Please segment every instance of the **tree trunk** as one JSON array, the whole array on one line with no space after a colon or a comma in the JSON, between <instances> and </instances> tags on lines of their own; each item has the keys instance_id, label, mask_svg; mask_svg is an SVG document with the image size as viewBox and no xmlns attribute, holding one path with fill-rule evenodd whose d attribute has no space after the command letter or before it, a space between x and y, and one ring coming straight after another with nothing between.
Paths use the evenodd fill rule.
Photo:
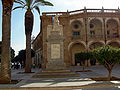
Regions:
<instances>
[{"instance_id":1,"label":"tree trunk","mask_svg":"<svg viewBox=\"0 0 120 90\"><path fill-rule=\"evenodd\" d=\"M107 63L105 67L108 71L108 79L111 80L112 76L112 69L114 65L115 64L112 65L108 64Z\"/></svg>"},{"instance_id":2,"label":"tree trunk","mask_svg":"<svg viewBox=\"0 0 120 90\"><path fill-rule=\"evenodd\" d=\"M82 61L82 68L84 72L85 69L85 61Z\"/></svg>"},{"instance_id":3,"label":"tree trunk","mask_svg":"<svg viewBox=\"0 0 120 90\"><path fill-rule=\"evenodd\" d=\"M31 55L31 33L27 33L26 36L26 60L25 71L26 73L30 73L31 71L32 60Z\"/></svg>"},{"instance_id":4,"label":"tree trunk","mask_svg":"<svg viewBox=\"0 0 120 90\"><path fill-rule=\"evenodd\" d=\"M85 66L82 66L83 72L85 70Z\"/></svg>"},{"instance_id":5,"label":"tree trunk","mask_svg":"<svg viewBox=\"0 0 120 90\"><path fill-rule=\"evenodd\" d=\"M31 37L33 26L33 14L29 8L25 14L25 27L26 41L26 58L25 65L26 63L25 67L25 71L26 73L30 73L31 71L32 62L31 53Z\"/></svg>"},{"instance_id":6,"label":"tree trunk","mask_svg":"<svg viewBox=\"0 0 120 90\"><path fill-rule=\"evenodd\" d=\"M108 78L109 80L113 77L111 76L112 74L112 69L109 69L108 72Z\"/></svg>"},{"instance_id":7,"label":"tree trunk","mask_svg":"<svg viewBox=\"0 0 120 90\"><path fill-rule=\"evenodd\" d=\"M9 0L3 0L2 3L3 8L2 17L2 50L1 65L1 72L0 76L1 74L0 83L10 83L11 81L11 75L10 60L10 43L11 29L11 12L13 4L14 3L9 3Z\"/></svg>"}]
</instances>

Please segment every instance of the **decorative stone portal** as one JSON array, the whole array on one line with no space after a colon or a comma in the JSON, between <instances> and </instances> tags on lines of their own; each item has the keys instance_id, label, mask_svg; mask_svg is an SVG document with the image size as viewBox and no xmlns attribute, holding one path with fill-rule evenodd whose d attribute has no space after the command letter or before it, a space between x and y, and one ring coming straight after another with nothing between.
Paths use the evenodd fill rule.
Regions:
<instances>
[{"instance_id":1,"label":"decorative stone portal","mask_svg":"<svg viewBox=\"0 0 120 90\"><path fill-rule=\"evenodd\" d=\"M76 66L77 64L75 59L75 55L76 53L85 52L85 50L86 50L84 45L80 43L76 42L78 43L74 43L72 46L70 50L71 56L71 64L72 66Z\"/></svg>"},{"instance_id":2,"label":"decorative stone portal","mask_svg":"<svg viewBox=\"0 0 120 90\"><path fill-rule=\"evenodd\" d=\"M59 24L58 16L59 17L57 14L54 18L54 24L52 25L48 25L47 30L47 42L48 40L47 47L47 54L48 58L47 56L47 62L46 69L54 70L59 69L65 69L64 56L64 52L63 47L64 49L63 44L63 38L64 40L63 35L63 27L64 26L60 25Z\"/></svg>"}]
</instances>

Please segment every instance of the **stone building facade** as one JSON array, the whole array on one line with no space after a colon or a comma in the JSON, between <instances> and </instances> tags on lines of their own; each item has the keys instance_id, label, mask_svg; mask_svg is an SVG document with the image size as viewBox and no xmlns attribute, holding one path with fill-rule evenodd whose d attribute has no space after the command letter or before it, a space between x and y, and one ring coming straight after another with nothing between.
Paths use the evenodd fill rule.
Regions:
<instances>
[{"instance_id":1,"label":"stone building facade","mask_svg":"<svg viewBox=\"0 0 120 90\"><path fill-rule=\"evenodd\" d=\"M74 11L60 12L44 12L41 17L41 31L36 38L33 43L33 48L36 52L36 56L37 54L39 58L39 62L38 60L37 64L42 64L40 65L44 68L58 68L55 66L59 66L60 69L62 69L62 67L67 67L76 65L75 60L75 54L81 52L86 52L98 47L100 47L104 45L110 45L114 47L120 47L120 10L118 9L88 9L84 8L84 9ZM36 58L35 61L37 61Z\"/></svg>"}]
</instances>

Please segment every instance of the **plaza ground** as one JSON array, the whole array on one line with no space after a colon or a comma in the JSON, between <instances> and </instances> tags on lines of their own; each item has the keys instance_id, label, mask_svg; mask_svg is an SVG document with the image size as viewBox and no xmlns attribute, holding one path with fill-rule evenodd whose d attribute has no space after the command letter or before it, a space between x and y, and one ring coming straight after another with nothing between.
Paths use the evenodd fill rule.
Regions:
<instances>
[{"instance_id":1,"label":"plaza ground","mask_svg":"<svg viewBox=\"0 0 120 90\"><path fill-rule=\"evenodd\" d=\"M47 90L103 90L109 88L111 88L108 90L119 90L120 88L120 81L96 81L89 79L92 77L103 77L107 76L108 72L107 71L103 66L98 66L99 65L95 66L92 66L84 68L87 70L91 70L91 72L75 72L80 76L76 77L54 78L34 78L32 77L38 73L39 71L39 73L43 70L39 69L33 69L32 71L36 73L29 73L25 74L25 73L20 74L19 72L23 72L25 70L21 69L15 70L10 71L12 72L12 80L22 80L19 83L15 84L0 84L0 88L1 90L5 89L7 90L14 89L14 90L16 89L25 90L29 89L34 90L44 90L42 89ZM112 75L113 76L120 78L120 65L117 65L113 68ZM82 70L82 67L78 66L74 66L76 67L70 67L69 69L72 71L78 71ZM92 88L96 88L97 89L92 89Z\"/></svg>"}]
</instances>

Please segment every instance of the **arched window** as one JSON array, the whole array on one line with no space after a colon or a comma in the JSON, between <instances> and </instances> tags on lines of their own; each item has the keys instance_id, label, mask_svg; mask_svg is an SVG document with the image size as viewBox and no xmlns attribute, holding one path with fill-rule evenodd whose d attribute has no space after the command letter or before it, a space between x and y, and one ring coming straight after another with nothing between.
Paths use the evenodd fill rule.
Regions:
<instances>
[{"instance_id":1,"label":"arched window","mask_svg":"<svg viewBox=\"0 0 120 90\"><path fill-rule=\"evenodd\" d=\"M107 38L117 38L119 34L117 33L119 33L118 30L118 22L117 21L113 19L109 19L107 22L106 26L107 28Z\"/></svg>"},{"instance_id":2,"label":"arched window","mask_svg":"<svg viewBox=\"0 0 120 90\"><path fill-rule=\"evenodd\" d=\"M80 20L74 20L71 24L72 31L73 39L80 39L82 31L82 24Z\"/></svg>"},{"instance_id":3,"label":"arched window","mask_svg":"<svg viewBox=\"0 0 120 90\"><path fill-rule=\"evenodd\" d=\"M90 22L89 26L90 30L89 29L90 38L101 38L102 36L102 22L100 20L96 19L92 19Z\"/></svg>"}]
</instances>

